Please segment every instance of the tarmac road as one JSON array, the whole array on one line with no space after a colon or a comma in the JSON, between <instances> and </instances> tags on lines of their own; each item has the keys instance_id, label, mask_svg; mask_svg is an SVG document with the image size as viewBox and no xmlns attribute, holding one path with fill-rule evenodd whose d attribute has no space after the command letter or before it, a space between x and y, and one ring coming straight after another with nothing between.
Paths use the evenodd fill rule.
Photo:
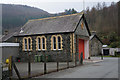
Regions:
<instances>
[{"instance_id":1,"label":"tarmac road","mask_svg":"<svg viewBox=\"0 0 120 80\"><path fill-rule=\"evenodd\" d=\"M51 73L52 74L48 74L41 76L35 78L118 78L118 58L104 58L104 61L92 64L87 64L85 65L72 68L71 68L57 72Z\"/></svg>"}]
</instances>

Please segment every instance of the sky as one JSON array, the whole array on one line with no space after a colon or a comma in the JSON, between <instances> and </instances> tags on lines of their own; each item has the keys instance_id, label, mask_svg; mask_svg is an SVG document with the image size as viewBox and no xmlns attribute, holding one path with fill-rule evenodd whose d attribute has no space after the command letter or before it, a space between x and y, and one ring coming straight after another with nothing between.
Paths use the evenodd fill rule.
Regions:
<instances>
[{"instance_id":1,"label":"sky","mask_svg":"<svg viewBox=\"0 0 120 80\"><path fill-rule=\"evenodd\" d=\"M97 5L98 2L102 4L104 2L106 2L107 7L108 6L112 3L110 2L117 2L120 0L0 0L0 3L9 4L16 4L27 5L32 7L36 7L44 10L50 13L55 13L64 12L65 9L68 9L73 8L79 12L83 11L82 10L87 8L88 6L90 8ZM84 8L83 6L84 3Z\"/></svg>"}]
</instances>

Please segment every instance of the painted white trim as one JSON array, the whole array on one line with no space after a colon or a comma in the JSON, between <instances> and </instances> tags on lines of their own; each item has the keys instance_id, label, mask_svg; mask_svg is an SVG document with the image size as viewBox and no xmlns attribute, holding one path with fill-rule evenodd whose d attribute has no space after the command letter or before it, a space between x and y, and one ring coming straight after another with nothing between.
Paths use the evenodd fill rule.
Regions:
<instances>
[{"instance_id":1,"label":"painted white trim","mask_svg":"<svg viewBox=\"0 0 120 80\"><path fill-rule=\"evenodd\" d=\"M19 43L0 43L0 47L5 46L19 46Z\"/></svg>"},{"instance_id":2,"label":"painted white trim","mask_svg":"<svg viewBox=\"0 0 120 80\"><path fill-rule=\"evenodd\" d=\"M103 45L102 47L104 48L108 46L109 45Z\"/></svg>"},{"instance_id":3,"label":"painted white trim","mask_svg":"<svg viewBox=\"0 0 120 80\"><path fill-rule=\"evenodd\" d=\"M59 49L57 50L61 50L63 49Z\"/></svg>"}]
</instances>

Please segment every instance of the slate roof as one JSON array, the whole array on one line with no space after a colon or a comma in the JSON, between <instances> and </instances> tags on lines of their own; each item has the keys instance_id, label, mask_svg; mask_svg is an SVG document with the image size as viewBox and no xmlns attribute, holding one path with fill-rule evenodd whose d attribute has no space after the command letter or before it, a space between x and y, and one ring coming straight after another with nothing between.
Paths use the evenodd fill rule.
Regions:
<instances>
[{"instance_id":1,"label":"slate roof","mask_svg":"<svg viewBox=\"0 0 120 80\"><path fill-rule=\"evenodd\" d=\"M10 33L8 35L4 35L1 37L0 38L0 42L4 42L11 38L12 37L18 34L18 32L14 32Z\"/></svg>"},{"instance_id":2,"label":"slate roof","mask_svg":"<svg viewBox=\"0 0 120 80\"><path fill-rule=\"evenodd\" d=\"M77 26L77 25L82 17L83 16L83 12L79 13L70 15L66 15L62 16L53 17L38 19L30 20L22 27L22 31L24 32L18 34L20 35L18 36L22 35L30 35L39 34L54 33L70 32L74 32Z\"/></svg>"},{"instance_id":3,"label":"slate roof","mask_svg":"<svg viewBox=\"0 0 120 80\"><path fill-rule=\"evenodd\" d=\"M16 31L10 32L6 35L4 35L0 36L0 42L5 42L9 39L15 36L19 35L20 30L19 27Z\"/></svg>"},{"instance_id":4,"label":"slate roof","mask_svg":"<svg viewBox=\"0 0 120 80\"><path fill-rule=\"evenodd\" d=\"M95 36L103 45L103 43L96 34L94 34L90 36L90 40L92 40Z\"/></svg>"}]
</instances>

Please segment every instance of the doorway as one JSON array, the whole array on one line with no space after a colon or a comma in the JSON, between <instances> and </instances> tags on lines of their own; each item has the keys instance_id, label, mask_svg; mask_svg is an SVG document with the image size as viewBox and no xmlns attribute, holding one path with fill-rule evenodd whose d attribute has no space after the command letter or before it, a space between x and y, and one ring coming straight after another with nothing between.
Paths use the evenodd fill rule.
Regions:
<instances>
[{"instance_id":1,"label":"doorway","mask_svg":"<svg viewBox=\"0 0 120 80\"><path fill-rule=\"evenodd\" d=\"M79 39L79 60L80 58L81 53L83 53L83 59L85 59L84 48L84 40L83 39Z\"/></svg>"}]
</instances>

